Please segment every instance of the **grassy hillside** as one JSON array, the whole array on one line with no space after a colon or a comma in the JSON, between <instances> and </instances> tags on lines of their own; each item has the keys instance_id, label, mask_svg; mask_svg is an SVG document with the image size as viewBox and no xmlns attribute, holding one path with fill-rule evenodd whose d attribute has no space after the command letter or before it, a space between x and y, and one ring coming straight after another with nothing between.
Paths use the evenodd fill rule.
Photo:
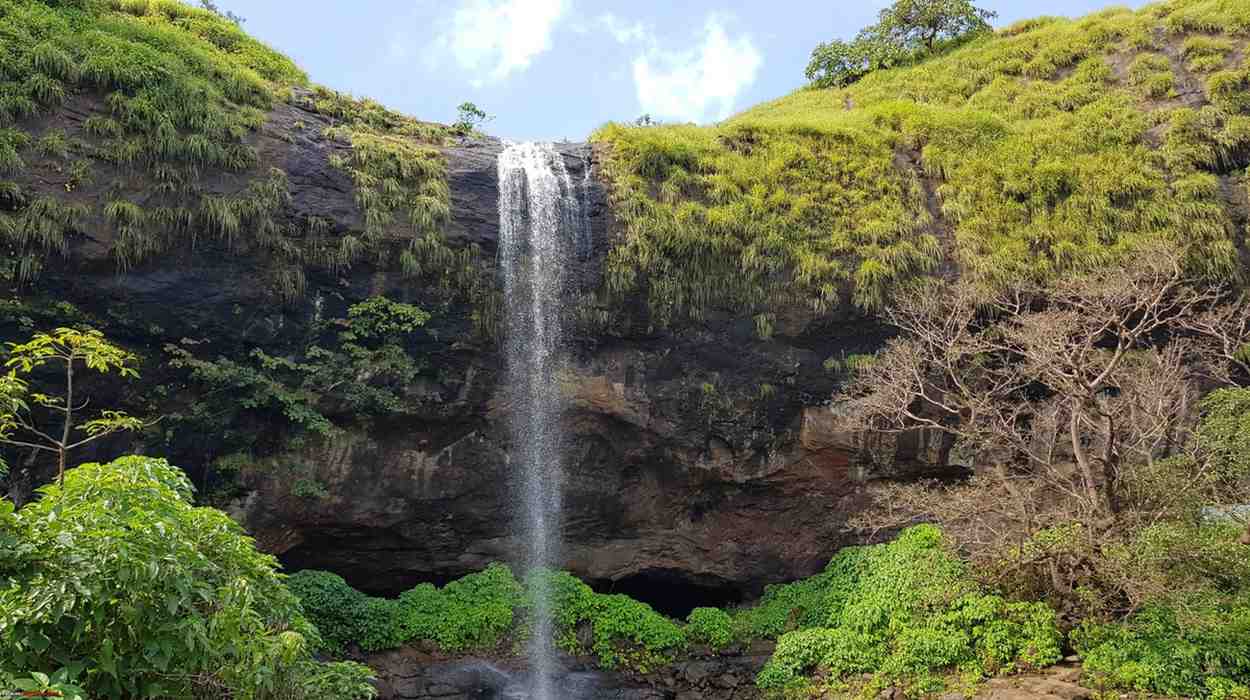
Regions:
<instances>
[{"instance_id":1,"label":"grassy hillside","mask_svg":"<svg viewBox=\"0 0 1250 700\"><path fill-rule=\"evenodd\" d=\"M1136 12L1115 7L1078 20L1044 18L1020 23L917 65L872 74L845 89L804 89L713 126L605 127L594 136L606 153L616 212L626 231L607 262L606 303L644 294L657 323L719 311L754 314L761 333L768 334L777 310L798 305L820 312L847 296L862 309L878 308L897 282L952 266L989 288L1011 278L1046 279L1065 271L1097 267L1132 253L1143 241L1163 238L1187 245L1194 269L1217 279L1241 274L1238 249L1246 234L1237 210L1246 197L1244 171L1250 159L1250 4L1236 0L1171 0Z\"/></svg>"},{"instance_id":2,"label":"grassy hillside","mask_svg":"<svg viewBox=\"0 0 1250 700\"><path fill-rule=\"evenodd\" d=\"M191 249L197 236L213 236L235 252L255 252L269 262L269 284L277 295L290 299L303 293L305 270L312 266L337 270L363 260L394 261L410 274L464 265L436 236L449 211L443 160L435 149L448 130L313 86L296 64L252 38L226 17L173 0L0 0L0 251L0 281L18 285L33 282L50 257L64 256L85 237L103 242L119 270L129 269L171 249ZM297 133L324 151L344 151L326 158L325 168L341 170L353 181L361 225L351 226L284 211L291 195L279 158L266 158L257 145L260 130L284 104L324 117L330 126L313 134L298 119L278 136L294 143Z\"/></svg>"}]
</instances>

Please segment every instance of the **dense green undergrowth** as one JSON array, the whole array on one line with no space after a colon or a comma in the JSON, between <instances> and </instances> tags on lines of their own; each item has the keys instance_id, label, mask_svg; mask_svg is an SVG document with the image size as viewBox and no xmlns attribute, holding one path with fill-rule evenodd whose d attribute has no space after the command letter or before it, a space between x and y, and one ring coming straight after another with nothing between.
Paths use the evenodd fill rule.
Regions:
<instances>
[{"instance_id":1,"label":"dense green undergrowth","mask_svg":"<svg viewBox=\"0 0 1250 700\"><path fill-rule=\"evenodd\" d=\"M1011 600L985 588L962 561L950 554L938 528L923 524L904 531L891 543L840 550L821 574L789 584L771 586L757 604L738 609L696 608L683 623L663 617L645 604L625 596L598 594L566 572L542 571L524 582L499 563L440 588L424 583L393 599L373 598L355 590L336 574L308 570L292 575L290 585L333 654L355 647L368 652L415 644L451 654L509 654L523 651L536 589L541 586L552 595L557 644L570 653L594 656L607 669L647 672L684 658L700 647L723 653L761 641L776 641L776 650L757 678L758 687L769 697L818 697L827 692L869 696L891 685L916 696L952 688L970 692L989 677L1043 670L1073 650L1083 656L1087 682L1097 687L1217 699L1243 697L1250 692L1250 604L1239 586L1248 577L1235 566L1227 570L1233 593L1204 598L1184 592L1118 622L1089 617L1065 637L1056 612L1045 603ZM1137 564L1182 582L1187 564L1151 553L1176 551L1158 542L1144 542L1133 556ZM1180 536L1204 541L1232 561L1240 554L1236 528L1214 525ZM1174 536L1164 527L1146 539Z\"/></svg>"},{"instance_id":2,"label":"dense green undergrowth","mask_svg":"<svg viewBox=\"0 0 1250 700\"><path fill-rule=\"evenodd\" d=\"M193 487L184 472L160 459L127 456L108 464L85 464L67 472L63 485L44 486L37 500L16 511L10 501L0 499L0 685L37 674L71 681L93 698L149 698L230 697L258 700L339 698L360 700L374 696L368 669L352 662L321 663L311 655L322 642L268 555L259 553L237 524L221 511L191 505Z\"/></svg>"},{"instance_id":3,"label":"dense green undergrowth","mask_svg":"<svg viewBox=\"0 0 1250 700\"><path fill-rule=\"evenodd\" d=\"M1250 140L1250 102L1245 98L1250 66L1235 52L1250 36L1245 7L1231 0L1170 0L1136 11L1114 8L1079 19L1045 18L1023 22L913 66L875 72L844 89L802 89L711 127L607 125L593 137L604 148L614 205L626 232L607 260L605 305L641 294L648 300L653 324L721 311L754 313L765 336L780 305L823 310L847 296L860 308L877 309L897 283L951 263L990 289L1008 280L1052 278L1059 273L1108 265L1152 240L1173 239L1190 249L1190 264L1213 279L1238 276L1237 231L1220 188L1242 176Z\"/></svg>"},{"instance_id":4,"label":"dense green undergrowth","mask_svg":"<svg viewBox=\"0 0 1250 700\"><path fill-rule=\"evenodd\" d=\"M217 692L252 698L370 697L367 669L351 663L318 663L311 654L341 655L353 648L368 652L415 645L451 654L514 654L525 648L537 590L549 594L557 644L569 653L592 656L606 669L645 673L686 657L702 647L719 653L774 639L777 649L756 679L765 696L808 697L832 692L871 695L890 685L918 695L953 687L968 691L988 677L1044 669L1071 648L1082 655L1088 681L1108 687L1223 700L1250 694L1250 602L1236 527L1215 523L1185 534L1165 527L1145 532L1132 561L1175 582L1176 595L1164 595L1121 622L1087 618L1064 640L1056 612L1044 603L1012 601L983 588L932 525L914 526L886 544L844 549L815 577L769 588L759 603L739 609L696 608L683 624L628 596L598 593L566 572L538 571L523 581L499 563L443 586L419 585L392 600L367 596L329 572L304 571L285 578L226 515L190 505L191 484L180 470L154 458L127 457L106 465L88 464L68 471L64 485L44 487L38 500L19 511L0 501L0 680L55 676L83 687L93 697L165 697ZM1222 585L1194 595L1191 579L1212 576L1208 563L1224 561ZM1202 556L1177 560L1168 538L1197 542Z\"/></svg>"},{"instance_id":5,"label":"dense green undergrowth","mask_svg":"<svg viewBox=\"0 0 1250 700\"><path fill-rule=\"evenodd\" d=\"M1059 659L1061 640L1053 610L1041 603L1013 603L980 590L959 561L942 550L941 533L931 526L918 526L889 544L844 550L833 559L824 573L797 583L771 588L758 605L738 610L696 608L683 625L626 596L598 594L567 573L544 571L519 582L507 567L496 565L438 588L425 583L392 600L367 597L330 572L307 571L294 574L289 583L325 639L338 651L351 644L369 652L425 642L446 653L507 652L519 647L527 633L536 589L550 591L558 645L570 653L594 655L604 668L647 672L681 657L695 644L721 650L759 640L778 640L777 652L757 679L767 691L792 692L812 688L812 675L819 672L822 684L833 685L853 675L874 674L878 686L898 683L924 691L942 687L941 675L958 670L969 680L1048 666Z\"/></svg>"}]
</instances>

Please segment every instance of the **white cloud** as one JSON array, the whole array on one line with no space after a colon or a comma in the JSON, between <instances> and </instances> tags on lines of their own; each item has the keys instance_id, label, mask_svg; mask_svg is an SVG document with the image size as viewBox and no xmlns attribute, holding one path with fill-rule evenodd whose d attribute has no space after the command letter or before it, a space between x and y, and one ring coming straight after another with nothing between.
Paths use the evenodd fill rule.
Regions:
<instances>
[{"instance_id":1,"label":"white cloud","mask_svg":"<svg viewBox=\"0 0 1250 700\"><path fill-rule=\"evenodd\" d=\"M618 17L612 13L608 12L601 15L597 18L597 24L611 35L620 44L642 43L654 44L654 37L642 23L638 21L631 22Z\"/></svg>"},{"instance_id":2,"label":"white cloud","mask_svg":"<svg viewBox=\"0 0 1250 700\"><path fill-rule=\"evenodd\" d=\"M569 0L467 0L451 17L449 26L436 44L441 53L450 54L461 67L471 74L470 82L477 87L493 82L498 82L527 69L534 58L551 49L551 35L568 10Z\"/></svg>"},{"instance_id":3,"label":"white cloud","mask_svg":"<svg viewBox=\"0 0 1250 700\"><path fill-rule=\"evenodd\" d=\"M673 51L662 49L651 39L639 39L652 42L652 46L633 61L633 72L638 100L643 111L656 117L698 122L724 119L731 114L738 95L754 82L763 59L749 36L730 37L719 17L712 15L705 23L700 44L687 50Z\"/></svg>"}]
</instances>

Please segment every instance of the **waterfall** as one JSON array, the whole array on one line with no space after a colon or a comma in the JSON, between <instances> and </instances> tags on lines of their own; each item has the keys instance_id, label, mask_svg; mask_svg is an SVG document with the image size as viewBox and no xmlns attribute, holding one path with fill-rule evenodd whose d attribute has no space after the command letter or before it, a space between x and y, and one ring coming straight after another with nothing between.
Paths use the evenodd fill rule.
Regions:
<instances>
[{"instance_id":1,"label":"waterfall","mask_svg":"<svg viewBox=\"0 0 1250 700\"><path fill-rule=\"evenodd\" d=\"M577 193L559 153L549 144L524 144L510 146L499 156L501 256L505 293L505 354L512 444L511 467L521 478L517 526L525 544L523 567L529 573L539 567L560 568L560 545L562 472L561 399L558 374L562 361L561 316L570 248L577 242L584 221ZM537 583L529 648L531 675L529 696L535 700L555 700L552 684L555 668L550 591Z\"/></svg>"}]
</instances>

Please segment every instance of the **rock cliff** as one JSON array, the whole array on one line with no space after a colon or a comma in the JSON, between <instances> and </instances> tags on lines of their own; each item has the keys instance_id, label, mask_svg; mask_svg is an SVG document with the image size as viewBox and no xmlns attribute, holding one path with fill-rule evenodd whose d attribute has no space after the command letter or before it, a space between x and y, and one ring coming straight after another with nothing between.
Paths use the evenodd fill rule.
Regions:
<instances>
[{"instance_id":1,"label":"rock cliff","mask_svg":"<svg viewBox=\"0 0 1250 700\"><path fill-rule=\"evenodd\" d=\"M727 602L759 592L766 583L811 575L851 538L843 529L844 516L857 507L855 483L871 475L855 459L871 451L877 464L930 468L944 464L946 445L920 436L871 444L832 430L829 400L841 378L826 360L877 348L888 332L871 318L845 308L812 321L781 323L770 340L759 339L749 319L717 318L664 330L597 332L573 323L570 366L561 383L568 400L569 472L565 533L568 568L602 588L631 592L678 613L698 602ZM263 547L292 567L333 569L367 592L396 592L421 581L445 581L517 552L509 517L514 492L503 418L510 409L498 387L501 359L492 341L473 334L473 306L375 262L334 273L310 270L302 298L279 304L267 287L264 255L232 249L207 235L121 272L109 256L115 232L102 218L93 216L33 284L19 291L25 314L41 309L36 325L59 318L50 299L72 304L76 315L146 355L145 383L162 386L161 395L129 396L152 413L187 412L204 390L164 365L166 345L189 342L203 353L243 358L257 348L278 357L290 353L318 320L377 293L435 310L419 349L431 368L406 390L415 409L405 414L347 423L334 437L288 446L276 439L267 446L302 464L304 477L320 484L315 495L299 492L289 475L273 469L245 468L231 508ZM296 99L273 108L263 126L247 138L261 158L258 167L241 174L205 173L198 184L205 195L228 197L242 191L265 169L278 168L286 174L289 196L280 214L284 221L328 220L333 231L357 230L364 220L349 177L331 165L349 147L326 135L334 121ZM452 212L443 232L451 248L477 247L480 273L493 277L498 234L497 140L461 139L444 148ZM617 235L592 149L582 144L560 145L573 181L581 182L591 237L574 277L580 290L594 290L610 240ZM218 481L208 461L220 454L217 435L182 432L170 439L104 446L100 450L143 449L170 454L207 487ZM142 174L110 169L68 196L95 203L120 190L141 205L159 202ZM89 143L83 124L106 109L100 101L83 96L29 125L35 135L56 129ZM54 163L37 161L17 180L29 193L64 196ZM16 317L0 320L3 337L18 338L31 323ZM276 432L263 410L249 414L260 435ZM29 484L39 465L26 460L13 482Z\"/></svg>"}]
</instances>

